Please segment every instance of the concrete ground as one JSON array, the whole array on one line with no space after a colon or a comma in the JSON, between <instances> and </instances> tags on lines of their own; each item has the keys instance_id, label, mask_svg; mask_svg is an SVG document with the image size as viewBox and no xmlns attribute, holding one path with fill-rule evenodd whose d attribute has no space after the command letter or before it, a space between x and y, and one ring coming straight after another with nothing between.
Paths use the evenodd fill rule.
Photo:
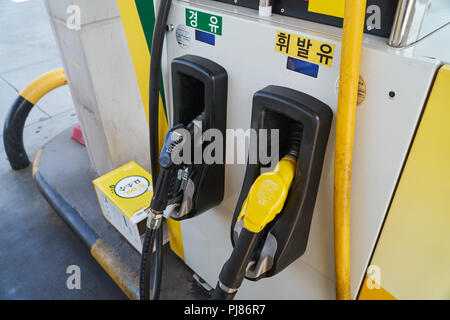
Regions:
<instances>
[{"instance_id":1,"label":"concrete ground","mask_svg":"<svg viewBox=\"0 0 450 320\"><path fill-rule=\"evenodd\" d=\"M41 195L33 181L30 168L15 172L11 170L1 142L0 147L0 184L2 188L0 195L0 299L125 299L127 298L90 255L88 250L53 211ZM40 74L62 66L58 51L42 0L24 1L0 0L0 123L3 124L8 110L22 88ZM29 158L33 159L37 151L48 141L65 129L78 123L68 87L62 87L43 98L31 112L26 124L24 139ZM68 290L66 283L70 275L65 272L70 265L78 265L81 270L81 290Z\"/></svg>"}]
</instances>

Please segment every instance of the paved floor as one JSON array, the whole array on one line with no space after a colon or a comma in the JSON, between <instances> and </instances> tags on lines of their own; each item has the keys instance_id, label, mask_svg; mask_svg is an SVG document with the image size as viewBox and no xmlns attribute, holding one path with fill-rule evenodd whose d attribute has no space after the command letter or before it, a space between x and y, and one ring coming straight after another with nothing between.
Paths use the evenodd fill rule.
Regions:
<instances>
[{"instance_id":1,"label":"paved floor","mask_svg":"<svg viewBox=\"0 0 450 320\"><path fill-rule=\"evenodd\" d=\"M52 210L40 194L31 178L31 168L16 172L11 171L1 142L0 150L0 299L126 299L124 295L98 264L91 257L87 249ZM21 88L42 73L62 66L57 49L42 0L19 2L8 0L0 0L0 124L3 125L7 111ZM68 88L64 87L56 90L40 101L31 112L26 124L24 140L29 157L33 159L36 153L44 144L63 130L78 122ZM78 265L81 270L81 290L69 290L66 283L69 276L65 270L72 265Z\"/></svg>"}]
</instances>

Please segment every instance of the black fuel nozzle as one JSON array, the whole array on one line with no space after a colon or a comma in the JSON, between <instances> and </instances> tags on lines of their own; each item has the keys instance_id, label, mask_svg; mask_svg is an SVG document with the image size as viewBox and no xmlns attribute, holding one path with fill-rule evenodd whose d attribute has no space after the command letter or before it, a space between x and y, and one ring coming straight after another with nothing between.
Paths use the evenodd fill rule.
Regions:
<instances>
[{"instance_id":1,"label":"black fuel nozzle","mask_svg":"<svg viewBox=\"0 0 450 320\"><path fill-rule=\"evenodd\" d=\"M224 265L220 273L219 280L211 298L213 300L233 300L245 277L246 270L255 250L260 234L259 232L255 233L244 228L241 231L238 239L230 257Z\"/></svg>"},{"instance_id":2,"label":"black fuel nozzle","mask_svg":"<svg viewBox=\"0 0 450 320\"><path fill-rule=\"evenodd\" d=\"M273 172L269 172L261 175L255 180L242 207L238 220L243 219L243 226L230 257L224 265L219 276L219 281L212 297L213 300L229 300L233 299L244 280L247 268L257 248L258 240L261 235L268 224L272 222L281 211L287 198L291 184L294 178L302 140L303 128L302 124L294 121L292 121L289 128L289 134L286 149L286 154L279 162Z\"/></svg>"},{"instance_id":3,"label":"black fuel nozzle","mask_svg":"<svg viewBox=\"0 0 450 320\"><path fill-rule=\"evenodd\" d=\"M161 168L154 188L154 191L150 206L152 212L161 214L166 209L171 191L171 182L177 171L177 165L174 164L172 160L172 153L176 146L183 142L184 137L175 131L185 126L180 124L172 128L167 132L162 150L159 157L159 164Z\"/></svg>"},{"instance_id":4,"label":"black fuel nozzle","mask_svg":"<svg viewBox=\"0 0 450 320\"><path fill-rule=\"evenodd\" d=\"M166 208L171 197L178 192L172 189L174 185L173 181L177 179L177 174L179 169L186 165L181 163L174 163L172 156L174 152L180 152L179 148L183 146L187 139L191 139L191 146L201 143L201 137L204 118L204 114L202 113L189 123L186 127L182 124L179 124L170 129L166 134L164 144L159 157L160 172L156 183L154 187L154 192L150 206L150 210L155 214L160 213L160 215ZM188 130L188 135L183 134L182 130Z\"/></svg>"}]
</instances>

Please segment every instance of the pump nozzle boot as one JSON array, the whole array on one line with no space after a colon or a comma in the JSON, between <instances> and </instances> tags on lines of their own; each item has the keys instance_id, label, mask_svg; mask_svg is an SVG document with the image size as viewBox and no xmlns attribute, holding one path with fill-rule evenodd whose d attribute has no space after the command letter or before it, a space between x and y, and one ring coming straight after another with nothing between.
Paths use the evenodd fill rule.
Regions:
<instances>
[{"instance_id":1,"label":"pump nozzle boot","mask_svg":"<svg viewBox=\"0 0 450 320\"><path fill-rule=\"evenodd\" d=\"M211 299L218 300L232 300L245 278L246 269L258 242L259 237L266 226L275 219L276 215L281 212L287 197L294 175L296 167L296 159L289 157L284 157L278 164L273 172L263 174L257 178L252 186L244 203L238 219L243 219L243 227L229 260L225 264L222 269L219 277L219 281Z\"/></svg>"}]
</instances>

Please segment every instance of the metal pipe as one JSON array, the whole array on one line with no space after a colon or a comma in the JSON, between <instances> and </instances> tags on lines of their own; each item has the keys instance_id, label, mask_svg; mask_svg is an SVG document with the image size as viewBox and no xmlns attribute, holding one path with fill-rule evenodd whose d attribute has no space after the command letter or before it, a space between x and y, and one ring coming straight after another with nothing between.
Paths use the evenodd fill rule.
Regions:
<instances>
[{"instance_id":1,"label":"metal pipe","mask_svg":"<svg viewBox=\"0 0 450 320\"><path fill-rule=\"evenodd\" d=\"M272 15L272 6L273 0L260 0L259 3L259 16L262 16L267 17Z\"/></svg>"},{"instance_id":2,"label":"metal pipe","mask_svg":"<svg viewBox=\"0 0 450 320\"><path fill-rule=\"evenodd\" d=\"M272 6L272 2L274 1L271 0L260 0L259 2L259 6L268 7L268 6Z\"/></svg>"},{"instance_id":3,"label":"metal pipe","mask_svg":"<svg viewBox=\"0 0 450 320\"><path fill-rule=\"evenodd\" d=\"M67 84L66 76L63 69L57 69L42 75L33 81L22 90L10 109L5 121L3 133L3 140L6 153L11 166L15 170L23 169L29 166L30 162L25 150L23 140L23 132L26 120L30 111L37 102L45 95L54 89L63 85Z\"/></svg>"},{"instance_id":4,"label":"metal pipe","mask_svg":"<svg viewBox=\"0 0 450 320\"><path fill-rule=\"evenodd\" d=\"M429 0L399 0L395 18L388 44L393 47L400 48L407 46L418 40L425 14L431 1Z\"/></svg>"},{"instance_id":5,"label":"metal pipe","mask_svg":"<svg viewBox=\"0 0 450 320\"><path fill-rule=\"evenodd\" d=\"M349 300L351 296L350 267L350 220L351 178L353 154L354 134L357 100L363 33L365 20L366 0L359 1L346 1L345 8L342 47L340 73L336 131L335 161L334 174L334 235L335 257L336 289L337 300Z\"/></svg>"}]
</instances>

